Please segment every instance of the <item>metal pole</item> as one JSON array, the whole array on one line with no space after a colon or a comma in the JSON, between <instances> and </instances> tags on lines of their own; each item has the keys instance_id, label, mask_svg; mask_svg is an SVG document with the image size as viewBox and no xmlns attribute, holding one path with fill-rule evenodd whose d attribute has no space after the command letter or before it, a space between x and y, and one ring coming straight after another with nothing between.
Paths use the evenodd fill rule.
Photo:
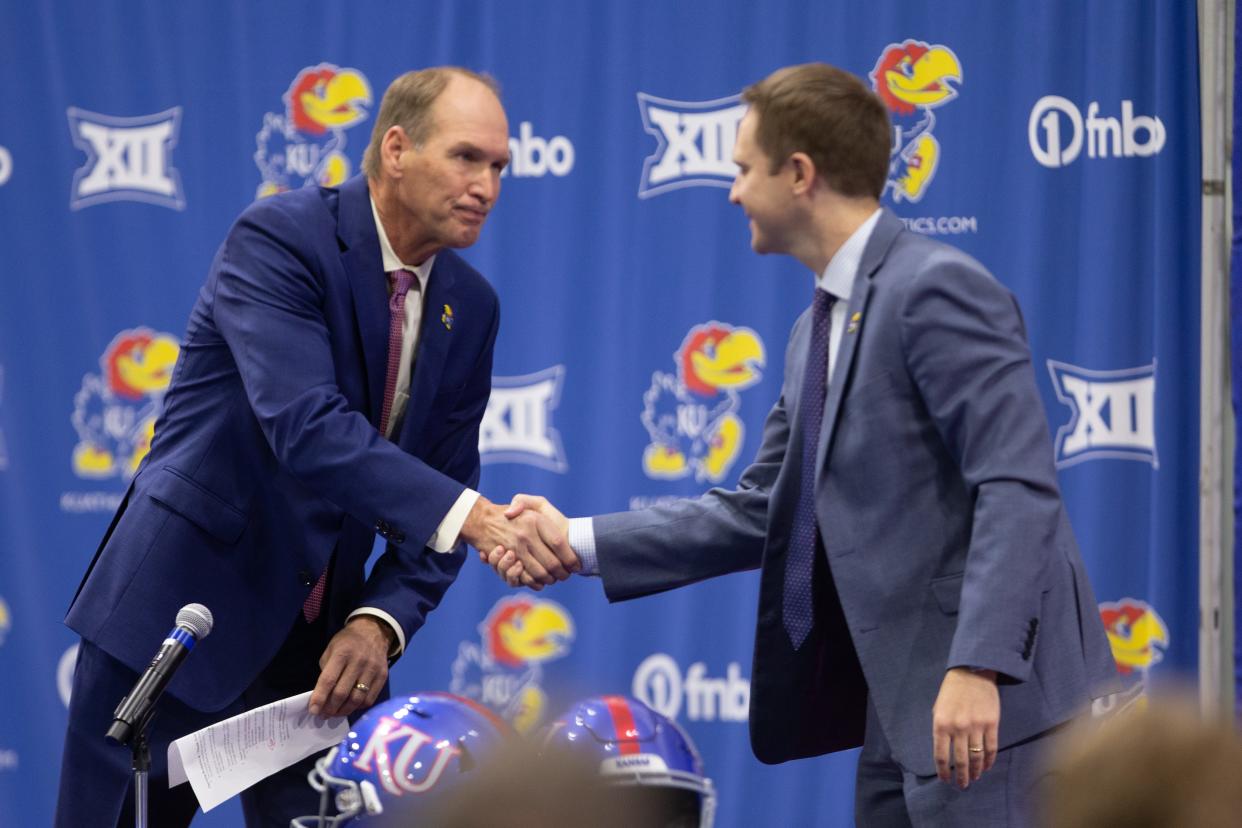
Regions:
<instances>
[{"instance_id":1,"label":"metal pole","mask_svg":"<svg viewBox=\"0 0 1242 828\"><path fill-rule=\"evenodd\" d=\"M142 721L132 741L132 765L134 773L135 819L135 828L148 828L149 821L148 806L148 794L150 759L149 747L146 734L147 721Z\"/></svg>"},{"instance_id":2,"label":"metal pole","mask_svg":"<svg viewBox=\"0 0 1242 828\"><path fill-rule=\"evenodd\" d=\"M1228 162L1226 133L1230 126L1228 44L1233 0L1199 0L1202 149L1202 246L1199 522L1200 602L1199 672L1200 704L1206 714L1224 713L1232 707L1232 599L1228 593L1232 583L1231 504L1230 441L1225 428L1230 419L1228 341L1228 284L1229 240L1226 205Z\"/></svg>"}]
</instances>

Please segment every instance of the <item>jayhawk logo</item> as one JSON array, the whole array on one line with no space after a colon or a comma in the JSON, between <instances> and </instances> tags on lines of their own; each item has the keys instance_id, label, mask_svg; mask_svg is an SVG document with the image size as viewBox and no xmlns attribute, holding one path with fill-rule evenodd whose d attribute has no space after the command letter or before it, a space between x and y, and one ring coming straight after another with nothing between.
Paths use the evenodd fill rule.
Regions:
<instances>
[{"instance_id":1,"label":"jayhawk logo","mask_svg":"<svg viewBox=\"0 0 1242 828\"><path fill-rule=\"evenodd\" d=\"M1143 601L1128 598L1116 603L1104 603L1100 605L1100 613L1120 675L1127 675L1137 671L1146 671L1162 660L1163 654L1169 643L1169 634L1164 622L1152 607Z\"/></svg>"},{"instance_id":2,"label":"jayhawk logo","mask_svg":"<svg viewBox=\"0 0 1242 828\"><path fill-rule=\"evenodd\" d=\"M139 328L123 331L111 341L100 360L101 373L84 375L81 388L75 396L72 423L80 439L73 451L72 462L75 473L84 478L131 477L149 450L154 428L179 352L179 341L170 334Z\"/></svg>"},{"instance_id":3,"label":"jayhawk logo","mask_svg":"<svg viewBox=\"0 0 1242 828\"><path fill-rule=\"evenodd\" d=\"M657 479L679 479L693 472L696 481L718 483L726 476L740 452L744 436L744 424L736 412L740 406L739 392L759 382L765 362L763 342L754 331L713 321L692 328L674 357L677 375L654 372L651 388L644 394L642 422L652 440L643 454L643 469L649 477Z\"/></svg>"},{"instance_id":4,"label":"jayhawk logo","mask_svg":"<svg viewBox=\"0 0 1242 828\"><path fill-rule=\"evenodd\" d=\"M346 141L345 131L366 119L372 99L371 89L365 76L356 69L345 69L326 63L303 69L295 78L283 97L285 114L266 113L262 128L256 137L257 149L254 157L263 179L256 194L259 198L307 185L338 186L349 177L351 170L349 161L343 152Z\"/></svg>"},{"instance_id":5,"label":"jayhawk logo","mask_svg":"<svg viewBox=\"0 0 1242 828\"><path fill-rule=\"evenodd\" d=\"M951 101L957 94L956 85L962 82L962 69L957 57L949 47L911 40L885 48L870 75L874 89L889 109L894 134L886 192L891 191L894 201L919 202L933 178L940 159L940 145L933 133L935 122L934 109Z\"/></svg>"},{"instance_id":6,"label":"jayhawk logo","mask_svg":"<svg viewBox=\"0 0 1242 828\"><path fill-rule=\"evenodd\" d=\"M1152 606L1143 601L1131 598L1125 598L1117 602L1101 603L1099 609L1122 684L1120 692L1098 700L1092 705L1096 715L1105 715L1129 708L1141 709L1146 705L1149 674L1152 667L1160 662L1169 644L1169 633L1164 621Z\"/></svg>"},{"instance_id":7,"label":"jayhawk logo","mask_svg":"<svg viewBox=\"0 0 1242 828\"><path fill-rule=\"evenodd\" d=\"M452 668L451 691L483 703L512 723L519 732L532 732L541 722L547 710L547 697L542 687L542 663L567 655L574 636L573 619L565 608L551 601L520 596L501 598L478 627L481 643L462 642Z\"/></svg>"}]
</instances>

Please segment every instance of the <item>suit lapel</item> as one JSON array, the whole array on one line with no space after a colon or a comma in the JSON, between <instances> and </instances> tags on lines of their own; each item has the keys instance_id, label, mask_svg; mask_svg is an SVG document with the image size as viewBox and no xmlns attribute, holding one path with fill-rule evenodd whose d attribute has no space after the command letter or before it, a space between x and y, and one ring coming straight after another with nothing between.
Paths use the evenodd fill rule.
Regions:
<instances>
[{"instance_id":1,"label":"suit lapel","mask_svg":"<svg viewBox=\"0 0 1242 828\"><path fill-rule=\"evenodd\" d=\"M342 264L349 280L359 334L368 390L367 410L370 421L378 427L386 378L389 316L381 255L365 177L359 176L345 183L340 189L338 228L338 238L342 246Z\"/></svg>"},{"instance_id":2,"label":"suit lapel","mask_svg":"<svg viewBox=\"0 0 1242 828\"><path fill-rule=\"evenodd\" d=\"M442 251L437 257L429 278L423 307L415 368L410 384L409 396L398 441L402 445L412 436L420 432L438 389L453 335L451 317L446 324L446 306L453 308L453 313L469 310L454 308L452 289L455 279L452 255L449 251Z\"/></svg>"},{"instance_id":3,"label":"suit lapel","mask_svg":"<svg viewBox=\"0 0 1242 828\"><path fill-rule=\"evenodd\" d=\"M873 279L897 235L903 228L901 221L885 208L867 243L856 275L846 316L846 329L842 333L839 349L828 388L816 457L817 481L825 473L827 455L843 399L850 380L858 342L862 334L861 327L866 318L866 309L873 287Z\"/></svg>"}]
</instances>

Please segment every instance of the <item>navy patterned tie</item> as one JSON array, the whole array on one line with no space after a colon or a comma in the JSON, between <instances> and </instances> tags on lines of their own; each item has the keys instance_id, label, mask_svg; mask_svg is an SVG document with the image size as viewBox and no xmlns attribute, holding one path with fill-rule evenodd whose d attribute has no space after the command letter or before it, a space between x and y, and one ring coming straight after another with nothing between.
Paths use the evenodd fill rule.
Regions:
<instances>
[{"instance_id":1,"label":"navy patterned tie","mask_svg":"<svg viewBox=\"0 0 1242 828\"><path fill-rule=\"evenodd\" d=\"M795 651L803 644L813 624L812 587L812 574L818 531L815 507L816 458L825 402L831 323L831 310L837 298L823 290L815 289L812 326L797 417L800 425L801 445L789 449L800 451L801 471L798 500L792 524L785 568L783 594L783 619L785 628Z\"/></svg>"}]
</instances>

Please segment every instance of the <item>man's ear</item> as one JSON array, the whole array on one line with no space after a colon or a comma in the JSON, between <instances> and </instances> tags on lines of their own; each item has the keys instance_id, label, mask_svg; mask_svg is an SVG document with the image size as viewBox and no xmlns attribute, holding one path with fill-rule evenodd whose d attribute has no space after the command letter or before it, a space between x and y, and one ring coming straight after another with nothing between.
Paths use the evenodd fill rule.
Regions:
<instances>
[{"instance_id":1,"label":"man's ear","mask_svg":"<svg viewBox=\"0 0 1242 828\"><path fill-rule=\"evenodd\" d=\"M794 193L800 195L807 193L813 188L817 177L817 171L813 160L805 152L795 152L789 158L788 162L792 167L794 175L793 181Z\"/></svg>"},{"instance_id":2,"label":"man's ear","mask_svg":"<svg viewBox=\"0 0 1242 828\"><path fill-rule=\"evenodd\" d=\"M403 128L398 125L393 125L385 132L380 145L381 164L392 177L400 178L401 174L399 160L402 153L411 148L411 143Z\"/></svg>"}]
</instances>

